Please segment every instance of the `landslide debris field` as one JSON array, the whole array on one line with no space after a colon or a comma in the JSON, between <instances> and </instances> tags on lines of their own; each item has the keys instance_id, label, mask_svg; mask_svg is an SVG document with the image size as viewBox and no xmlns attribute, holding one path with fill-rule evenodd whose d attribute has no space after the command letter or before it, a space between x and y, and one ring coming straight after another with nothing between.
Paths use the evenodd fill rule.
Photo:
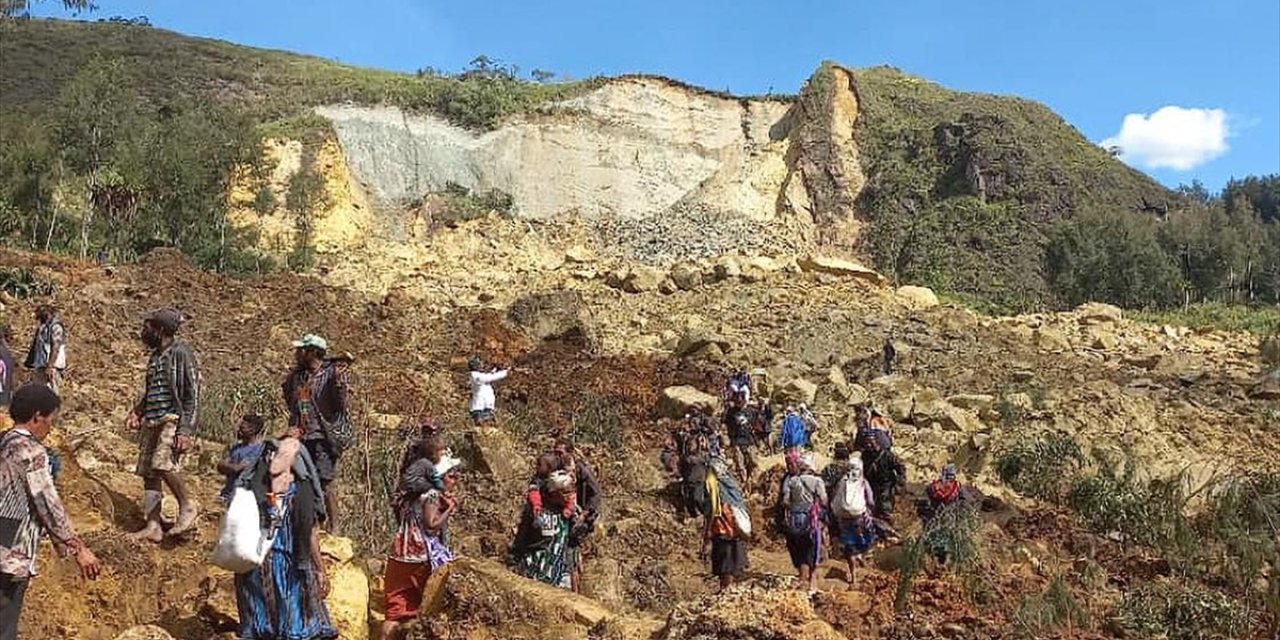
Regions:
<instances>
[{"instance_id":1,"label":"landslide debris field","mask_svg":"<svg viewBox=\"0 0 1280 640\"><path fill-rule=\"evenodd\" d=\"M43 575L32 584L23 624L25 638L110 639L127 630L190 639L234 637L230 576L206 564L217 526L220 477L212 469L240 412L278 412L278 383L291 359L289 340L307 330L323 334L335 349L355 354L361 443L342 461L343 520L330 548L335 587L330 603L346 637L361 638L376 615L381 557L390 541L387 495L403 441L399 427L427 414L443 420L451 443L470 462L454 536L465 559L453 568L415 638L846 638L1136 637L1166 629L1172 637L1266 637L1274 630L1266 568L1275 546L1231 546L1228 537L1205 538L1198 512L1231 507L1219 496L1230 474L1275 468L1278 390L1259 379L1256 336L1145 325L1101 304L1059 314L993 319L942 303L925 290L887 288L866 272L824 260L754 262L754 268L707 263L697 279L669 272L564 281L547 290L536 277L484 304L433 293L431 282L484 281L464 261L436 264L416 296L371 297L295 275L238 281L196 270L175 252L159 250L133 265L107 269L49 257L4 251L2 262L51 285L73 341L64 418L56 444L68 462L60 483L77 524L109 568L102 580L81 584L68 563L42 556ZM854 590L847 590L841 561L823 566L823 592L811 600L795 590L784 546L766 513L782 460L768 457L748 487L757 527L746 583L721 596L697 554L699 524L676 517L677 492L656 461L668 414L680 408L663 390L684 384L715 393L729 364L753 367L765 394L809 401L821 418L820 453L852 426L851 403L872 399L896 419L895 442L912 476L895 516L907 542L877 550ZM141 382L144 353L134 334L145 309L175 304L190 315L184 336L197 347L205 379L200 451L187 461L204 514L195 535L154 548L133 547L122 535L140 525L134 446L122 420ZM583 597L527 582L501 567L534 455L559 431L575 433L599 469L606 496L602 525L588 547ZM973 561L948 569L918 565L912 496L950 459L987 495L972 534ZM515 368L499 392L499 427L474 432L464 419L466 388L462 362L473 352ZM19 337L26 335L36 299L4 298L4 312ZM1178 476L1167 492L1187 496L1184 519L1172 517L1152 480ZM888 334L899 347L899 374L880 376L879 347ZM1176 557L1183 537L1222 558ZM1256 514L1275 508L1275 494L1255 482ZM1237 509L1213 514L1234 527L1252 522ZM1083 487L1098 488L1115 499L1078 500ZM580 255L554 274L591 264ZM634 282L650 275L663 284L651 288ZM486 221L461 230L479 234Z\"/></svg>"}]
</instances>

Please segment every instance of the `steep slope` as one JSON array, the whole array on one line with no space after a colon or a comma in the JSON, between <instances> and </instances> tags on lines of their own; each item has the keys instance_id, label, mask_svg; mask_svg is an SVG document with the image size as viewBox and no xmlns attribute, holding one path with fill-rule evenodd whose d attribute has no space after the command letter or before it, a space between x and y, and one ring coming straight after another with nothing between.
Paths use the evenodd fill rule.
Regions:
<instances>
[{"instance_id":1,"label":"steep slope","mask_svg":"<svg viewBox=\"0 0 1280 640\"><path fill-rule=\"evenodd\" d=\"M141 93L159 104L179 94L228 103L268 124L265 133L313 142L316 133L338 140L354 178L383 217L380 227L394 242L408 241L402 208L451 189L510 198L512 214L532 220L580 217L594 222L604 241L651 263L712 256L732 250L804 252L817 245L862 254L895 279L977 297L1009 310L1041 307L1055 300L1043 277L1041 241L1055 220L1097 209L1131 212L1165 208L1172 196L1167 190L1107 154L1042 105L1016 98L953 91L886 67L856 70L825 62L795 97L739 98L644 76L569 83L530 83L489 68L456 75L415 75L356 68L325 60L186 37L149 27L50 21L9 21L0 26L0 105L41 117L69 79L93 57L119 58L132 71Z\"/></svg>"}]
</instances>

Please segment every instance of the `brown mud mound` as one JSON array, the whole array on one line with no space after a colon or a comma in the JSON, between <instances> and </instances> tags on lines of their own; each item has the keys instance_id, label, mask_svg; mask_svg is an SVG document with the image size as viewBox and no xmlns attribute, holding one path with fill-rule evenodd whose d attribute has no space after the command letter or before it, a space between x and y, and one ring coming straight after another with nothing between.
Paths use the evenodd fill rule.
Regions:
<instances>
[{"instance_id":1,"label":"brown mud mound","mask_svg":"<svg viewBox=\"0 0 1280 640\"><path fill-rule=\"evenodd\" d=\"M665 629L657 636L662 640L842 640L846 638L817 614L809 596L784 580L768 579L733 586L722 594L709 596L679 606L672 612Z\"/></svg>"}]
</instances>

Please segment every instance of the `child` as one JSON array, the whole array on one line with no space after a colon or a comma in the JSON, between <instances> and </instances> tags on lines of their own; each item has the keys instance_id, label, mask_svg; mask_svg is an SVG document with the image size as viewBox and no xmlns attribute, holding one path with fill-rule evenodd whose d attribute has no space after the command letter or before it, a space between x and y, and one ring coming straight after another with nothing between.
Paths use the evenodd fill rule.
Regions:
<instances>
[{"instance_id":1,"label":"child","mask_svg":"<svg viewBox=\"0 0 1280 640\"><path fill-rule=\"evenodd\" d=\"M396 493L402 498L414 499L432 489L442 491L444 487L442 475L439 471L439 466L443 458L449 455L442 438L435 436L425 436L409 446L405 453L400 466L400 478Z\"/></svg>"},{"instance_id":2,"label":"child","mask_svg":"<svg viewBox=\"0 0 1280 640\"><path fill-rule=\"evenodd\" d=\"M227 478L220 497L224 503L229 503L233 494L236 480L241 473L255 462L263 450L262 434L265 427L265 421L260 415L250 414L244 416L237 428L238 441L230 447L226 458L217 464L217 470Z\"/></svg>"},{"instance_id":3,"label":"child","mask_svg":"<svg viewBox=\"0 0 1280 640\"><path fill-rule=\"evenodd\" d=\"M541 514L543 505L543 494L550 491L547 483L552 474L557 471L564 471L564 460L555 453L545 453L537 459L534 476L531 481L526 494L527 499L532 508L534 518ZM571 517L576 507L576 492L565 497L563 512L566 517Z\"/></svg>"}]
</instances>

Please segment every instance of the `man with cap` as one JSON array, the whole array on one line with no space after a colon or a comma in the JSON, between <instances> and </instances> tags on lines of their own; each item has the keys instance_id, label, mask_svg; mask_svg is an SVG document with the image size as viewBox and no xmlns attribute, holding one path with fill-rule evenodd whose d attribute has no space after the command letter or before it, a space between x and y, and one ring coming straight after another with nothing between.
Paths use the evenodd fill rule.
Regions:
<instances>
[{"instance_id":1,"label":"man with cap","mask_svg":"<svg viewBox=\"0 0 1280 640\"><path fill-rule=\"evenodd\" d=\"M163 486L168 486L178 503L178 520L168 533L174 536L186 532L194 524L197 513L180 475L181 456L192 448L194 442L200 386L200 375L195 353L191 346L176 337L184 318L177 309L160 309L147 314L143 322L139 338L150 349L143 394L126 420L126 427L138 430L139 457L135 472L144 479L143 512L146 518L146 525L132 536L139 541L160 542L164 535L160 514Z\"/></svg>"},{"instance_id":2,"label":"man with cap","mask_svg":"<svg viewBox=\"0 0 1280 640\"><path fill-rule=\"evenodd\" d=\"M333 482L336 477L336 466L342 452L350 443L350 418L348 410L349 371L345 360L327 359L328 342L319 335L308 333L292 343L296 364L284 380L282 390L290 425L297 425L302 431L302 442L315 464L324 492L325 505L328 516L324 526L331 529L335 526L337 511L336 493Z\"/></svg>"},{"instance_id":3,"label":"man with cap","mask_svg":"<svg viewBox=\"0 0 1280 640\"><path fill-rule=\"evenodd\" d=\"M492 384L506 378L509 374L509 370L493 369L489 371L482 371L483 363L479 356L472 356L467 361L472 395L469 410L474 423L479 424L493 420L496 403L496 397Z\"/></svg>"}]
</instances>

